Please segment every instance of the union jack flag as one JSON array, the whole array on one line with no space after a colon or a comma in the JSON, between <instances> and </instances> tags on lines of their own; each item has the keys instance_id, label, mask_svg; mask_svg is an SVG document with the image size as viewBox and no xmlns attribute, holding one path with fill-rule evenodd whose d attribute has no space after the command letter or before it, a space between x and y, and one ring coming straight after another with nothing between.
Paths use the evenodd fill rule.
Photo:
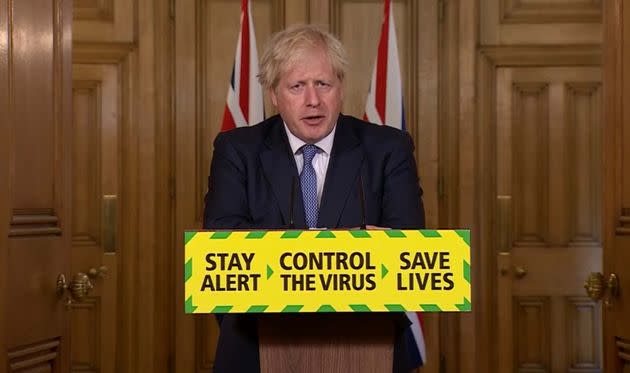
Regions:
<instances>
[{"instance_id":1,"label":"union jack flag","mask_svg":"<svg viewBox=\"0 0 630 373\"><path fill-rule=\"evenodd\" d=\"M249 0L242 0L240 25L241 25L237 44L235 57L222 124L221 131L226 131L238 127L253 125L260 122L264 119L264 109L262 88L257 78L258 72L258 57L253 23L251 15L251 5Z\"/></svg>"}]
</instances>

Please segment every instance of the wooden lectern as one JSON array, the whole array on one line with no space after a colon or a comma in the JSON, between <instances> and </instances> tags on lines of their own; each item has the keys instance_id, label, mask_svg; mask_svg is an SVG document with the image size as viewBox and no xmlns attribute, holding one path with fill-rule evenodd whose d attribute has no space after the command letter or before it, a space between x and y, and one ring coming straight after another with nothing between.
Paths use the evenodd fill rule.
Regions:
<instances>
[{"instance_id":1,"label":"wooden lectern","mask_svg":"<svg viewBox=\"0 0 630 373\"><path fill-rule=\"evenodd\" d=\"M366 372L383 373L392 371L394 340L397 331L406 320L405 314L395 313L305 313L301 314L261 314L258 319L260 361L261 373L303 373Z\"/></svg>"}]
</instances>

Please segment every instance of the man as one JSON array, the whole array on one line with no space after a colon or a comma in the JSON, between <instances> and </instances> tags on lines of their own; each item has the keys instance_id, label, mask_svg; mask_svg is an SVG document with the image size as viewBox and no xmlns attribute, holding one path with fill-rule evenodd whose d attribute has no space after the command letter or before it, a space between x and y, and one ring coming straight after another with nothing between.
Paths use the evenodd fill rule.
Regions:
<instances>
[{"instance_id":1,"label":"man","mask_svg":"<svg viewBox=\"0 0 630 373\"><path fill-rule=\"evenodd\" d=\"M339 40L330 34L313 26L298 26L283 31L273 36L261 60L259 80L268 93L279 114L251 127L237 129L219 134L215 141L204 218L204 229L257 229L354 228L363 224L400 229L424 228L424 213L410 135L393 128L371 124L340 113L344 94L343 84L347 62L344 50ZM244 315L226 315L220 319L220 336L216 354L215 372L259 372L259 361L255 319ZM397 338L393 371L409 372L405 338Z\"/></svg>"}]
</instances>

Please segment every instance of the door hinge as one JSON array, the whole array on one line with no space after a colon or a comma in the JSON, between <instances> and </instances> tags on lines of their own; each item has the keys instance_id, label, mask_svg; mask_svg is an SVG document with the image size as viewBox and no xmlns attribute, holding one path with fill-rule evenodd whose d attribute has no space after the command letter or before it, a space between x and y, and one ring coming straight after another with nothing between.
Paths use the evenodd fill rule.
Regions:
<instances>
[{"instance_id":1,"label":"door hinge","mask_svg":"<svg viewBox=\"0 0 630 373\"><path fill-rule=\"evenodd\" d=\"M438 199L441 200L444 198L445 193L444 188L445 190L444 179L443 175L439 175L438 178L438 183L437 187Z\"/></svg>"}]
</instances>

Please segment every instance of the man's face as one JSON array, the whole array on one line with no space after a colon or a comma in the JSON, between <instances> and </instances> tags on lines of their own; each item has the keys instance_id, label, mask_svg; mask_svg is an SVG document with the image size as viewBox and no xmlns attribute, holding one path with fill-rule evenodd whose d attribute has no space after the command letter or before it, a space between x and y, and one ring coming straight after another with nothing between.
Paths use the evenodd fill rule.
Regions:
<instances>
[{"instance_id":1,"label":"man's face","mask_svg":"<svg viewBox=\"0 0 630 373\"><path fill-rule=\"evenodd\" d=\"M304 52L291 69L282 74L276 88L271 90L270 95L273 104L277 109L292 134L307 143L315 143L327 136L332 130L340 114L343 95L342 83L334 73L330 61L323 49L315 48Z\"/></svg>"}]
</instances>

